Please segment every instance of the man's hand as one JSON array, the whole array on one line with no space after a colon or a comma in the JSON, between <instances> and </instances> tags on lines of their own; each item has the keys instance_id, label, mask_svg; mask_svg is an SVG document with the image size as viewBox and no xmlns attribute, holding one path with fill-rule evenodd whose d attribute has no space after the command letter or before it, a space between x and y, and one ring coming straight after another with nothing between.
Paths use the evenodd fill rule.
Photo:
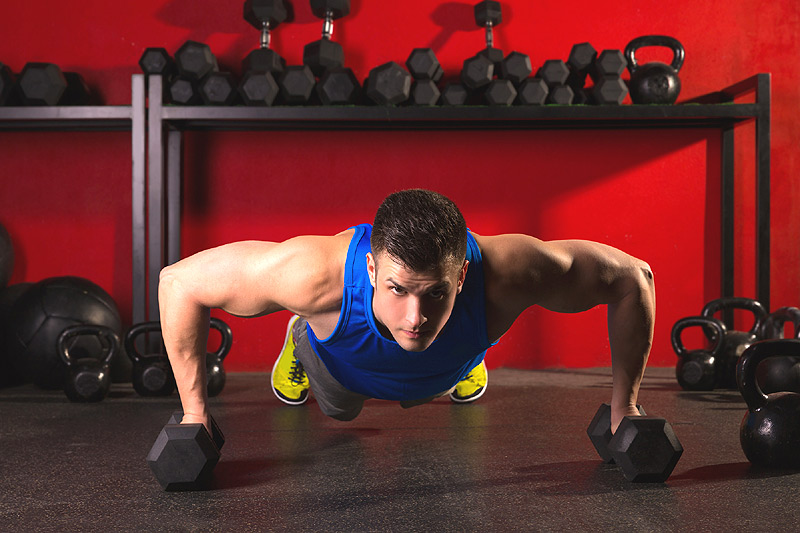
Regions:
<instances>
[{"instance_id":1,"label":"man's hand","mask_svg":"<svg viewBox=\"0 0 800 533\"><path fill-rule=\"evenodd\" d=\"M181 424L189 424L200 423L204 425L209 433L212 434L209 416L207 414L203 415L190 413L185 413L181 421Z\"/></svg>"}]
</instances>

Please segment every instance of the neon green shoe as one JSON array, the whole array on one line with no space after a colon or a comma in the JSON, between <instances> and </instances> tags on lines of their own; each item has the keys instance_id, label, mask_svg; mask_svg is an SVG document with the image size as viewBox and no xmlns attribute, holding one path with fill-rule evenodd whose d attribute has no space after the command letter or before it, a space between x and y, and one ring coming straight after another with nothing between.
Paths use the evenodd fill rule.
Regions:
<instances>
[{"instance_id":1,"label":"neon green shoe","mask_svg":"<svg viewBox=\"0 0 800 533\"><path fill-rule=\"evenodd\" d=\"M458 382L454 390L450 394L450 398L453 402L460 403L467 403L475 401L485 393L488 382L488 373L484 361L475 367L463 378Z\"/></svg>"},{"instance_id":2,"label":"neon green shoe","mask_svg":"<svg viewBox=\"0 0 800 533\"><path fill-rule=\"evenodd\" d=\"M272 390L281 401L289 405L300 405L306 402L310 386L308 379L301 362L294 357L295 342L292 333L292 328L299 316L293 315L288 324L284 344L273 366L271 377Z\"/></svg>"}]
</instances>

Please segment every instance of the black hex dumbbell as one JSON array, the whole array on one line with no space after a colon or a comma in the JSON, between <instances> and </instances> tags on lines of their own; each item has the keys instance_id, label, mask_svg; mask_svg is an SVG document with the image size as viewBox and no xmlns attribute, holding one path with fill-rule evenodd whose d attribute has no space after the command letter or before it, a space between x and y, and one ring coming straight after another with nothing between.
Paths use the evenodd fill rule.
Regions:
<instances>
[{"instance_id":1,"label":"black hex dumbbell","mask_svg":"<svg viewBox=\"0 0 800 533\"><path fill-rule=\"evenodd\" d=\"M154 475L164 490L170 491L197 490L206 488L211 479L213 471L221 456L220 450L224 444L224 437L213 418L210 419L212 430L210 435L204 424L180 424L184 413L177 411L171 417L160 433L147 456L147 461Z\"/></svg>"},{"instance_id":2,"label":"black hex dumbbell","mask_svg":"<svg viewBox=\"0 0 800 533\"><path fill-rule=\"evenodd\" d=\"M621 76L627 67L627 61L623 54L620 50L603 50L597 57L589 72L594 82L594 87L591 92L590 99L591 103L602 105L621 105L628 93L628 88Z\"/></svg>"},{"instance_id":3,"label":"black hex dumbbell","mask_svg":"<svg viewBox=\"0 0 800 533\"><path fill-rule=\"evenodd\" d=\"M283 0L246 0L243 7L243 15L245 20L260 31L260 40L259 47L251 51L242 62L243 75L238 86L238 93L245 105L258 106L267 106L272 105L278 95L279 89L276 78L285 70L285 60L276 52L270 48L271 31L288 18L288 10Z\"/></svg>"},{"instance_id":4,"label":"black hex dumbbell","mask_svg":"<svg viewBox=\"0 0 800 533\"><path fill-rule=\"evenodd\" d=\"M494 47L493 28L502 23L502 12L500 2L491 0L485 0L477 3L474 7L474 15L477 26L485 28L485 39L486 47L477 54L484 57L491 61L495 69L499 72L504 56L503 51Z\"/></svg>"},{"instance_id":5,"label":"black hex dumbbell","mask_svg":"<svg viewBox=\"0 0 800 533\"><path fill-rule=\"evenodd\" d=\"M54 106L58 104L67 87L67 80L60 68L56 64L48 63L30 62L25 65L17 81L23 105L36 106Z\"/></svg>"},{"instance_id":6,"label":"black hex dumbbell","mask_svg":"<svg viewBox=\"0 0 800 533\"><path fill-rule=\"evenodd\" d=\"M537 73L537 77L539 77L548 85L548 93L547 102L552 104L563 105L569 105L573 103L574 96L574 92L567 82L570 73L566 63L562 60L550 59L552 60L546 60Z\"/></svg>"},{"instance_id":7,"label":"black hex dumbbell","mask_svg":"<svg viewBox=\"0 0 800 533\"><path fill-rule=\"evenodd\" d=\"M431 48L414 48L406 61L406 66L414 79L411 91L411 102L415 105L436 105L442 93L438 87L438 83L443 76L444 72L434 52Z\"/></svg>"},{"instance_id":8,"label":"black hex dumbbell","mask_svg":"<svg viewBox=\"0 0 800 533\"><path fill-rule=\"evenodd\" d=\"M539 76L527 79L521 83L517 90L517 104L522 105L545 105L549 93L549 89L546 83Z\"/></svg>"},{"instance_id":9,"label":"black hex dumbbell","mask_svg":"<svg viewBox=\"0 0 800 533\"><path fill-rule=\"evenodd\" d=\"M379 105L396 105L401 104L409 99L411 93L412 77L402 66L395 62L391 61L378 66L371 70L365 84L365 91L368 98L375 103Z\"/></svg>"},{"instance_id":10,"label":"black hex dumbbell","mask_svg":"<svg viewBox=\"0 0 800 533\"><path fill-rule=\"evenodd\" d=\"M344 64L344 53L341 45L331 40L333 32L333 21L349 14L350 10L350 0L310 0L312 13L323 20L322 38L306 45L303 54L303 63L309 66L316 77L322 77L327 69L342 68Z\"/></svg>"},{"instance_id":11,"label":"black hex dumbbell","mask_svg":"<svg viewBox=\"0 0 800 533\"><path fill-rule=\"evenodd\" d=\"M642 416L625 416L612 437L611 430L611 405L602 403L587 429L587 433L595 448L603 461L608 463L612 462L619 465L626 479L633 482L664 482L672 472L683 452L683 448L669 423L665 419L651 416L646 416L641 406L637 406Z\"/></svg>"},{"instance_id":12,"label":"black hex dumbbell","mask_svg":"<svg viewBox=\"0 0 800 533\"><path fill-rule=\"evenodd\" d=\"M305 65L292 65L285 68L278 81L280 96L283 102L287 104L300 105L308 103L314 91L316 84L316 80L309 66Z\"/></svg>"}]
</instances>

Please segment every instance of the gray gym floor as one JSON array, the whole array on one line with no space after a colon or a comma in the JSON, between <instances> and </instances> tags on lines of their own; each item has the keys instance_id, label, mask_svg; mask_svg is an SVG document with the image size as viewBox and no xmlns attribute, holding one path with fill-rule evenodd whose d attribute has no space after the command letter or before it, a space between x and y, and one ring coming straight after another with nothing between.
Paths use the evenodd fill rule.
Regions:
<instances>
[{"instance_id":1,"label":"gray gym floor","mask_svg":"<svg viewBox=\"0 0 800 533\"><path fill-rule=\"evenodd\" d=\"M331 531L647 531L798 530L800 473L751 468L740 448L737 429L746 407L738 392L686 393L676 385L673 368L648 370L639 399L649 413L669 419L686 450L669 480L663 484L628 483L616 467L600 463L584 431L600 403L610 399L610 369L563 371L491 370L488 392L474 405L453 405L446 399L405 411L391 402L369 401L359 418L347 424L323 417L313 400L301 407L285 407L273 397L265 374L232 374L222 395L212 400L213 413L227 439L211 490L168 494L156 483L144 459L150 446L178 403L178 398L142 399L127 385L116 385L102 404L72 405L60 391L39 391L31 385L0 389L0 531Z\"/></svg>"}]
</instances>

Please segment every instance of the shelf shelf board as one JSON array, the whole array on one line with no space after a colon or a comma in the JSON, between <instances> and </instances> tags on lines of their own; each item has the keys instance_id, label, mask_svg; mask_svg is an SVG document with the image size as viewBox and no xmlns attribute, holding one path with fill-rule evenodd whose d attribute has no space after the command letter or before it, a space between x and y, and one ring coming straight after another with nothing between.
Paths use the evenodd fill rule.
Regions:
<instances>
[{"instance_id":1,"label":"shelf shelf board","mask_svg":"<svg viewBox=\"0 0 800 533\"><path fill-rule=\"evenodd\" d=\"M105 131L130 130L132 121L132 106L20 106L18 107L0 107L0 130L32 130L36 131L49 130L100 130Z\"/></svg>"}]
</instances>

